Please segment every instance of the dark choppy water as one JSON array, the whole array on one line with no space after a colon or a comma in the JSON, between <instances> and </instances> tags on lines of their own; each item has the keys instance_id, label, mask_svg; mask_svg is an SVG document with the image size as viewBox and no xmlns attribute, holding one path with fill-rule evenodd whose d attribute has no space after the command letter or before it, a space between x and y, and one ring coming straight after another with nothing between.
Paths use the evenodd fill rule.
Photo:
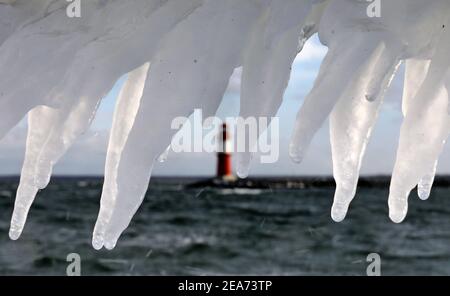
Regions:
<instances>
[{"instance_id":1,"label":"dark choppy water","mask_svg":"<svg viewBox=\"0 0 450 296\"><path fill-rule=\"evenodd\" d=\"M227 190L181 190L180 183L173 180L152 182L147 198L134 220L114 251L94 251L90 244L92 229L96 219L102 180L88 179L60 179L52 182L48 189L40 193L31 211L26 229L21 239L16 242L10 241L7 236L15 189L17 185L16 181L0 180L0 274L15 275L65 275L67 254L74 252L81 254L83 275L280 275L365 275L367 254L374 252L379 253L382 259L382 274L387 275L450 275L450 188L436 188L428 202L419 201L414 194L410 204L410 213L404 224L396 225L389 221L386 201L388 189L360 189L347 220L341 224L333 223L329 217L333 188L298 190L233 191Z\"/></svg>"}]
</instances>

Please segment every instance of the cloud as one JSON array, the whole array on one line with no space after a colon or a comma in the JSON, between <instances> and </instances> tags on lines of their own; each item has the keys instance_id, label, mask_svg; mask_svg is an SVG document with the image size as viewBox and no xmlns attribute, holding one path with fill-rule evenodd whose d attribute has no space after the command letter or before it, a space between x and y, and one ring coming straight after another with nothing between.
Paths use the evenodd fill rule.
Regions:
<instances>
[{"instance_id":1,"label":"cloud","mask_svg":"<svg viewBox=\"0 0 450 296\"><path fill-rule=\"evenodd\" d=\"M314 63L320 62L325 56L328 50L327 47L323 46L319 41L317 37L318 36L314 36L305 44L302 50L296 58L294 62L295 63L299 63L303 62Z\"/></svg>"}]
</instances>

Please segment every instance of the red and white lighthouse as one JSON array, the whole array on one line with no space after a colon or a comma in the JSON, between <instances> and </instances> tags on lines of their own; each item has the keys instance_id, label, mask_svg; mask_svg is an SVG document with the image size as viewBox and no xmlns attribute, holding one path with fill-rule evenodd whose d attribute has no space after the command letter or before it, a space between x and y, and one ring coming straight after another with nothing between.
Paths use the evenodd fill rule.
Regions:
<instances>
[{"instance_id":1,"label":"red and white lighthouse","mask_svg":"<svg viewBox=\"0 0 450 296\"><path fill-rule=\"evenodd\" d=\"M227 124L223 123L220 131L218 137L219 137L218 141L219 149L217 156L218 159L217 164L217 178L226 179L234 179L232 169L231 150L232 146L231 138L227 130Z\"/></svg>"}]
</instances>

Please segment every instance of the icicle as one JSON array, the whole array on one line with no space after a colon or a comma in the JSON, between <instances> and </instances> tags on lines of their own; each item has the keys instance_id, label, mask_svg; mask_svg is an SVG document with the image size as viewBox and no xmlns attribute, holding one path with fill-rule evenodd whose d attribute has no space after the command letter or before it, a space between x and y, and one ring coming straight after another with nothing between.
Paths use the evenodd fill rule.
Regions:
<instances>
[{"instance_id":1,"label":"icicle","mask_svg":"<svg viewBox=\"0 0 450 296\"><path fill-rule=\"evenodd\" d=\"M79 135L85 132L93 118L100 100L114 84L120 74L127 68L129 64L122 64L114 67L112 62L117 59L124 60L131 49L127 47L127 51L123 51L123 41L119 37L122 32L113 30L105 37L107 41L99 40L91 43L80 51L67 74L58 87L54 88L50 96L57 97L56 101L65 101L57 112L49 129L49 133L39 150L39 158L34 160L34 168L28 167L28 175L34 174L34 185L41 189L46 187L50 179L53 166L68 149ZM155 21L160 21L157 29L152 31L156 39L153 43L153 49L158 44L156 40L165 34L165 30L170 29L173 23L177 23L186 16L185 13L194 10L201 1L192 1L186 4L179 1L173 1L172 4L181 4L177 7L153 5L147 9L151 12L156 11ZM25 221L25 217L21 216L26 212L17 207L17 217L22 217L21 221ZM147 48L144 55L152 55L151 48ZM130 64L139 60L135 55L133 59L128 59ZM164 17L170 17L164 23L160 20ZM30 195L28 199L31 203L35 195ZM104 52L111 52L111 56L105 57ZM17 227L14 222L18 219L13 218L13 227ZM115 7L115 11L121 11L120 7ZM141 42L149 43L144 37ZM145 57L141 54L140 59L145 61ZM150 2L142 1L140 2L148 5ZM68 93L70 100L65 100ZM25 179L22 186L27 186ZM39 118L39 113L34 116ZM93 79L85 79L90 76ZM78 101L73 98L80 98ZM145 22L143 26L149 24ZM145 9L142 13L147 12Z\"/></svg>"},{"instance_id":2,"label":"icicle","mask_svg":"<svg viewBox=\"0 0 450 296\"><path fill-rule=\"evenodd\" d=\"M216 110L226 89L230 75L240 62L242 51L261 13L262 6L256 1L243 2L235 0L223 2L208 2L198 10L192 18L187 19L183 26L177 27L153 61L142 102L122 153L117 174L117 191L116 204L105 237L105 247L109 249L114 247L119 236L127 226L141 203L145 194L154 161L169 144L174 131L170 129L171 121L178 116L187 116L196 106L208 110ZM149 120L156 123L149 129ZM209 40L208 45L197 40ZM213 13L220 10L220 14ZM159 139L155 143L152 139Z\"/></svg>"},{"instance_id":3,"label":"icicle","mask_svg":"<svg viewBox=\"0 0 450 296\"><path fill-rule=\"evenodd\" d=\"M10 237L16 239L20 236L30 207L35 198L37 191L46 187L49 182L53 166L58 160L67 150L79 134L86 129L89 125L98 102L93 105L81 100L72 110L57 110L44 107L33 110L30 114L30 122L25 163L22 170L22 176L17 194L13 216L11 222Z\"/></svg>"},{"instance_id":4,"label":"icicle","mask_svg":"<svg viewBox=\"0 0 450 296\"><path fill-rule=\"evenodd\" d=\"M449 65L447 54L450 48L450 31L444 30L431 61L427 75L416 94L406 109L406 115L401 130L397 158L392 177L389 199L390 217L392 221L399 223L403 221L407 214L409 193L419 182L424 175L430 172L443 148L444 143L448 135L449 121L447 110L448 106L447 93L443 87L444 77L446 76Z\"/></svg>"},{"instance_id":5,"label":"icicle","mask_svg":"<svg viewBox=\"0 0 450 296\"><path fill-rule=\"evenodd\" d=\"M449 1L401 0L384 2L382 17L368 18L366 1L285 0L282 4L272 0L166 0L103 1L93 0L84 2L82 19L67 20L65 0L0 0L0 68L3 74L0 83L0 139L28 113L29 127L25 159L10 230L10 238L17 239L22 231L28 212L38 190L47 186L54 165L80 135L88 128L101 99L124 73L132 72L118 102L105 171L106 177L99 216L93 239L94 246L112 248L141 203L146 191L154 160L161 159L175 131L170 129L170 123L176 116L188 116L194 108L202 108L204 115L209 116L215 113L234 67L243 66L242 102L241 115L270 117L276 113L289 78L290 66L296 54L299 35L301 44L314 32L319 31L320 39L329 49L313 88L299 112L290 147L291 158L301 161L315 133L331 113L331 131L334 167L337 189L332 215L335 220L342 220L355 193L362 157L385 90L400 59L408 59L403 102L404 120L390 191L389 203L391 219L399 223L406 216L408 194L417 184L420 198L428 198L436 170L437 161L450 129L448 96L450 62ZM239 154L238 174L247 176L251 153ZM150 61L150 75L146 75ZM249 150L255 143L248 142Z\"/></svg>"},{"instance_id":6,"label":"icicle","mask_svg":"<svg viewBox=\"0 0 450 296\"><path fill-rule=\"evenodd\" d=\"M437 161L436 161L433 166L429 173L428 173L423 177L420 180L418 184L418 195L421 200L426 200L429 198L434 180L436 172L437 166Z\"/></svg>"},{"instance_id":7,"label":"icicle","mask_svg":"<svg viewBox=\"0 0 450 296\"><path fill-rule=\"evenodd\" d=\"M62 83L51 93L60 100L64 100L62 96L68 94L73 98L81 98L72 106L66 102L65 114L61 115L69 122L60 125L61 129L54 132L53 138L48 141L47 146L41 156L40 165L41 169L37 169L36 182L46 184L51 172L51 167L67 150L72 144L75 139L87 129L94 115L101 98L105 96L123 72L136 65L142 64L152 57L159 43L160 39L180 21L184 19L191 11L196 9L202 1L196 0L187 3L180 0L175 0L165 5L161 5L158 1L145 1L141 0L136 3L147 4L147 9L143 10L136 35L141 37L142 31L147 25L156 28L146 32L148 37L154 38L151 46L147 46L144 54L134 55L135 47L123 48L123 41L119 37L123 33L114 31L104 37L107 40L97 40L91 43L80 51ZM145 46L150 42L142 37L140 43L132 42L133 46ZM129 59L127 64L115 65L112 61ZM146 14L150 14L155 17L153 21L147 21ZM124 9L120 6L114 8L113 12L118 13ZM108 57L103 56L105 51L110 53ZM77 75L81 72L85 75ZM129 8L127 4L122 4ZM128 58L131 54L133 58Z\"/></svg>"},{"instance_id":8,"label":"icicle","mask_svg":"<svg viewBox=\"0 0 450 296\"><path fill-rule=\"evenodd\" d=\"M431 182L433 175L429 175L434 171L434 167L448 135L450 122L447 113L448 99L445 91L441 86L440 91L435 97L431 97L426 103L416 98L411 102L410 109L406 115L405 120L402 126L400 141L397 156L391 183L389 200L390 212L390 216L393 221L399 223L405 218L407 211L407 199L411 190L419 183L421 183L420 196L423 198L427 197L431 188ZM419 181L424 178L424 181Z\"/></svg>"},{"instance_id":9,"label":"icicle","mask_svg":"<svg viewBox=\"0 0 450 296\"><path fill-rule=\"evenodd\" d=\"M387 49L383 42L378 47L371 59L366 65L360 76L345 93L333 110L330 121L330 129L333 160L333 171L337 186L332 209L332 218L337 222L342 221L345 217L350 203L353 199L355 195L362 159L380 108L383 100L384 91L388 88L398 63L397 57L397 53ZM367 93L373 93L377 93L378 97L374 100L366 101ZM374 85L375 80L380 85ZM385 66L390 64L390 68ZM373 89L378 89L374 92Z\"/></svg>"},{"instance_id":10,"label":"icicle","mask_svg":"<svg viewBox=\"0 0 450 296\"><path fill-rule=\"evenodd\" d=\"M148 63L130 73L117 99L112 128L109 142L105 168L105 178L102 195L100 211L94 231L92 245L97 249L101 249L104 243L103 239L107 224L111 216L115 201L114 198L116 189L115 185L117 169L122 150L130 130L133 124L140 102L144 88L149 68Z\"/></svg>"},{"instance_id":11,"label":"icicle","mask_svg":"<svg viewBox=\"0 0 450 296\"><path fill-rule=\"evenodd\" d=\"M405 72L405 76L403 96L402 103L402 110L405 117L410 107L411 102L417 94L420 87L424 81L428 72L430 64L430 60L420 60L410 59L406 61ZM428 172L424 172L425 174L419 182L418 185L418 195L420 199L425 200L429 198L432 187L434 180L435 175L438 161L436 160Z\"/></svg>"},{"instance_id":12,"label":"icicle","mask_svg":"<svg viewBox=\"0 0 450 296\"><path fill-rule=\"evenodd\" d=\"M329 51L323 62L319 73L313 88L306 98L298 114L290 144L289 151L292 160L296 162L301 162L310 143L314 135L321 127L336 103L345 91L349 84L354 80L361 75L361 70L374 53L377 46L377 41L375 40L352 36L348 36L337 44L330 46ZM347 48L349 41L354 45L351 49Z\"/></svg>"},{"instance_id":13,"label":"icicle","mask_svg":"<svg viewBox=\"0 0 450 296\"><path fill-rule=\"evenodd\" d=\"M42 148L54 123L54 119L57 114L56 110L43 106L37 107L28 115L28 133L25 158L22 170L20 182L17 192L12 220L9 234L10 238L14 240L18 239L21 234L31 205L34 200L37 193L40 188L36 184L34 171Z\"/></svg>"},{"instance_id":14,"label":"icicle","mask_svg":"<svg viewBox=\"0 0 450 296\"><path fill-rule=\"evenodd\" d=\"M291 66L298 52L309 37L315 33L314 27L319 17L317 12L312 18L311 13L312 7L296 1L295 5L301 5L295 8L278 3L267 15L258 26L260 30L254 37L251 44L248 48L244 57L241 92L241 109L240 116L244 118L253 117L257 119L261 117L271 118L275 116L281 104L284 92L290 79ZM245 140L246 146L246 151L237 153L237 174L242 178L247 177L252 156L251 152L256 144L255 139L246 134ZM295 19L299 22L290 24L287 28L279 24L284 24L283 18L285 13L296 13ZM265 131L258 123L258 137ZM281 28L285 30L279 32Z\"/></svg>"}]
</instances>

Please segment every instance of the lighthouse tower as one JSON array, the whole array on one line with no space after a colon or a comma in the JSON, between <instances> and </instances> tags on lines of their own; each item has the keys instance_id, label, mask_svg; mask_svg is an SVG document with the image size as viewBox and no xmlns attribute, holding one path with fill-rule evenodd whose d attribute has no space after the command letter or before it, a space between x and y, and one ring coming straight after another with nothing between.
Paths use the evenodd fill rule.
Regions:
<instances>
[{"instance_id":1,"label":"lighthouse tower","mask_svg":"<svg viewBox=\"0 0 450 296\"><path fill-rule=\"evenodd\" d=\"M219 137L218 142L219 148L217 156L218 161L217 162L217 178L229 181L232 181L236 179L232 172L231 149L231 138L227 130L227 124L223 123L220 131L218 137Z\"/></svg>"}]
</instances>

